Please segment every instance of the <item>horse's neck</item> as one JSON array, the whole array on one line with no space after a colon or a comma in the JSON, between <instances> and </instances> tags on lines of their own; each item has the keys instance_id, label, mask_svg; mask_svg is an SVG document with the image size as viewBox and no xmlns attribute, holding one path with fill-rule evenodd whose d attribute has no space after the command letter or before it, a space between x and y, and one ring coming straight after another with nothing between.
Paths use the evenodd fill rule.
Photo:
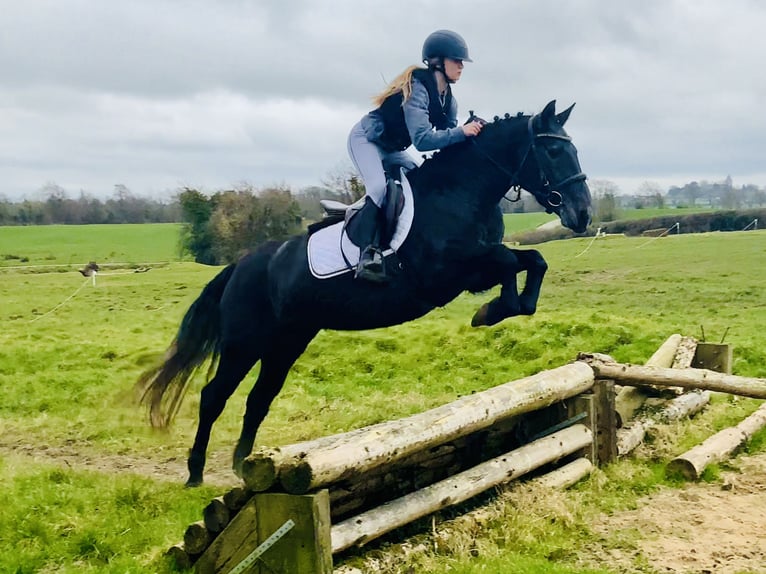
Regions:
<instances>
[{"instance_id":1,"label":"horse's neck","mask_svg":"<svg viewBox=\"0 0 766 574\"><path fill-rule=\"evenodd\" d=\"M422 174L423 191L428 192L430 187L448 191L467 190L472 197L483 199L488 206L498 203L511 185L512 178L519 166L508 164L509 147L521 149L526 140L528 116L515 116L488 124L481 135L445 149L424 163L419 170Z\"/></svg>"}]
</instances>

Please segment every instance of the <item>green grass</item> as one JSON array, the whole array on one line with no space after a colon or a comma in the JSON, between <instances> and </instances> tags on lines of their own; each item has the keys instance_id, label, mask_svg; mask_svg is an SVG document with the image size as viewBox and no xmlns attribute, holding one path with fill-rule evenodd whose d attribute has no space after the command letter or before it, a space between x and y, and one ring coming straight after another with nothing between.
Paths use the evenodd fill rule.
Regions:
<instances>
[{"instance_id":1,"label":"green grass","mask_svg":"<svg viewBox=\"0 0 766 574\"><path fill-rule=\"evenodd\" d=\"M557 219L555 215L542 212L534 213L504 214L505 236L511 235L511 234L534 229L544 224Z\"/></svg>"},{"instance_id":2,"label":"green grass","mask_svg":"<svg viewBox=\"0 0 766 574\"><path fill-rule=\"evenodd\" d=\"M27 274L8 270L0 273L0 389L0 448L4 511L0 527L0 572L155 572L168 568L159 557L166 547L180 539L187 524L198 519L212 488L201 493L126 472L107 474L77 470L77 460L119 457L162 466L185 457L193 435L202 379L196 378L171 433L150 433L143 413L132 404L132 385L139 373L165 350L189 304L219 269L183 262L155 268L145 273L103 274L95 288L76 272ZM259 445L277 445L345 430L421 411L464 395L571 361L580 350L607 353L622 361L644 362L671 333L699 336L702 325L710 341L723 337L734 346L734 373L762 378L766 372L766 302L766 232L671 236L647 243L644 238L577 239L546 243L539 247L550 265L536 316L511 319L491 328L471 329L470 316L492 293L465 296L413 323L371 332L321 332L293 368L258 437ZM584 521L587 514L629 506L637 497L665 483L658 460L621 462L566 496L568 528L544 530L531 508L510 527L493 526L482 534L482 549L471 559L444 552L431 555L417 572L611 572L576 569L575 552L593 541ZM664 450L675 455L756 406L745 399L734 408L725 402L680 430ZM245 397L255 377L253 372L232 398L213 432L210 465L225 468L238 433ZM32 254L29 265L92 256L63 237L44 247L35 240L26 245L17 234L12 252ZM142 252L144 260L166 260L168 242L143 243L147 235L141 229L134 247L127 238L116 241L104 228L101 249L120 242L124 253ZM72 458L74 468L46 461L45 452L68 449L80 455ZM763 433L751 442L749 449L764 450ZM74 237L82 237L82 228L71 228ZM35 463L18 450L39 456ZM521 534L535 531L534 541Z\"/></svg>"},{"instance_id":3,"label":"green grass","mask_svg":"<svg viewBox=\"0 0 766 574\"><path fill-rule=\"evenodd\" d=\"M117 573L144 571L141 556L153 572L171 572L173 566L158 556L157 540L174 538L166 535L177 529L177 520L182 516L191 523L199 519L201 507L215 495L212 489L189 490L177 485L161 483L132 475L110 475L93 472L78 472L64 468L32 463L17 457L8 457L0 461L0 479L4 486L0 494L3 511L0 515L0 531L3 535L0 571L21 574L45 571L64 573L112 572Z\"/></svg>"},{"instance_id":4,"label":"green grass","mask_svg":"<svg viewBox=\"0 0 766 574\"><path fill-rule=\"evenodd\" d=\"M180 224L170 223L159 224L85 225L15 226L6 227L0 226L0 267L20 266L81 265L90 261L100 263L128 263L135 264L179 260L179 236Z\"/></svg>"}]
</instances>

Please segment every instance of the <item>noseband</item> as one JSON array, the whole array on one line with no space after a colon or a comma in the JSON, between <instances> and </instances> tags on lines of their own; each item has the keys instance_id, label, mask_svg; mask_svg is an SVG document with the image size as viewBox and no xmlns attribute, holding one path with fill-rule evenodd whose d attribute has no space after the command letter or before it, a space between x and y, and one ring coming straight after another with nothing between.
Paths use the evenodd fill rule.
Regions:
<instances>
[{"instance_id":1,"label":"noseband","mask_svg":"<svg viewBox=\"0 0 766 574\"><path fill-rule=\"evenodd\" d=\"M552 184L544 171L536 143L537 140L545 138L561 140L572 143L571 137L552 133L547 133L534 134L533 123L537 116L530 116L528 123L529 142L517 171L513 173L491 156L472 138L471 141L482 155L509 177L509 186L516 194L515 199L509 199L504 194L503 199L514 202L519 200L522 187L520 181L520 176L530 155L535 155L542 184L541 189L528 189L549 212L549 208L559 208L563 203L563 197L559 190L562 187L577 181L583 181L587 177L583 172L579 172Z\"/></svg>"}]
</instances>

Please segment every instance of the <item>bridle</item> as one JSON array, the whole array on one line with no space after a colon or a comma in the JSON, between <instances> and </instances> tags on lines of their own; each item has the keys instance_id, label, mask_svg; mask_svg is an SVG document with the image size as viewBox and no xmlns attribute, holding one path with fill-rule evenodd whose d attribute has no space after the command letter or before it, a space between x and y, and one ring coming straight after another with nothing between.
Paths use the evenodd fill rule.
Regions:
<instances>
[{"instance_id":1,"label":"bridle","mask_svg":"<svg viewBox=\"0 0 766 574\"><path fill-rule=\"evenodd\" d=\"M529 142L517 171L514 173L503 165L482 148L473 137L471 141L482 156L488 160L504 174L509 178L508 189L513 191L517 195L512 199L503 194L503 199L512 202L519 201L522 188L520 181L520 177L530 156L534 156L537 162L539 173L539 178L542 183L541 189L528 189L545 208L550 214L550 210L560 207L563 203L563 197L559 190L562 187L577 181L584 181L587 177L583 172L579 172L554 183L550 183L549 178L546 174L538 150L536 142L541 139L552 139L571 142L571 137L564 135L546 132L535 134L533 125L534 121L539 115L530 116L528 123ZM472 119L477 119L471 112Z\"/></svg>"}]
</instances>

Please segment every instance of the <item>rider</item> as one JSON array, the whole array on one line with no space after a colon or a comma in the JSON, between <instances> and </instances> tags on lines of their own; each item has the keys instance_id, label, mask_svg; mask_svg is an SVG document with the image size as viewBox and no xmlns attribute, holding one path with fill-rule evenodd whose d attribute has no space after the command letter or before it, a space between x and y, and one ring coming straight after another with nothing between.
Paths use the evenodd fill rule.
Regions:
<instances>
[{"instance_id":1,"label":"rider","mask_svg":"<svg viewBox=\"0 0 766 574\"><path fill-rule=\"evenodd\" d=\"M379 221L386 194L386 178L383 162L409 168L416 167L412 157L404 151L412 144L419 151L428 151L446 147L477 135L481 130L482 124L476 121L457 127L457 103L452 94L451 85L460 79L464 62L470 62L467 44L458 33L448 30L437 30L426 38L422 51L422 60L428 67L410 66L391 82L385 90L373 99L376 109L368 113L352 128L348 140L349 154L365 185L366 191L365 203L358 215L367 243L361 255L355 277L377 282L386 281L382 254L379 243Z\"/></svg>"}]
</instances>

